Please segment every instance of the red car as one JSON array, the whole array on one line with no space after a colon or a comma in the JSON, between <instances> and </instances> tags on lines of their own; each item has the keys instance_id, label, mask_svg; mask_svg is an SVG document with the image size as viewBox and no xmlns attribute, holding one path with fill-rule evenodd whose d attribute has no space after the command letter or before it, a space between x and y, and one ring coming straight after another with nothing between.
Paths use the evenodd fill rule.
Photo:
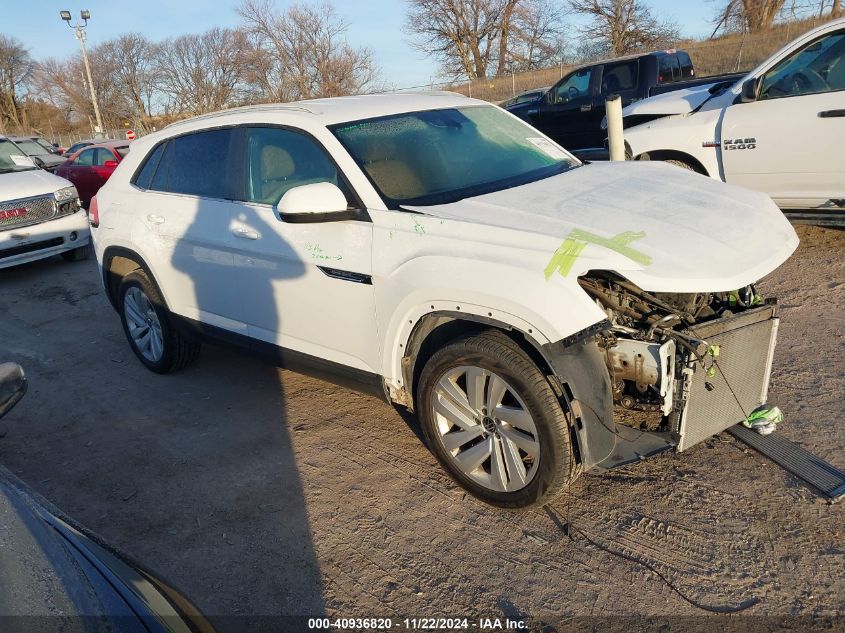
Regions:
<instances>
[{"instance_id":1,"label":"red car","mask_svg":"<svg viewBox=\"0 0 845 633\"><path fill-rule=\"evenodd\" d=\"M129 152L129 145L127 141L114 141L92 145L79 150L69 157L67 161L55 168L54 173L68 180L74 184L79 194L83 206L87 208L91 199L108 179L122 159Z\"/></svg>"}]
</instances>

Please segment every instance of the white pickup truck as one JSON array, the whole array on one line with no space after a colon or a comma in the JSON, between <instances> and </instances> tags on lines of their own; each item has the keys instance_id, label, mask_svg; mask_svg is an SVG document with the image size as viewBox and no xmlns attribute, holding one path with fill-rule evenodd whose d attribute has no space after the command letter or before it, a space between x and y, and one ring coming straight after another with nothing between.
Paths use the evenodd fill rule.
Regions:
<instances>
[{"instance_id":1,"label":"white pickup truck","mask_svg":"<svg viewBox=\"0 0 845 633\"><path fill-rule=\"evenodd\" d=\"M740 185L766 193L783 209L845 210L845 19L839 19L812 30L786 46L733 85L715 84L667 93L631 104L623 112L627 155L636 160L663 160L732 184Z\"/></svg>"},{"instance_id":2,"label":"white pickup truck","mask_svg":"<svg viewBox=\"0 0 845 633\"><path fill-rule=\"evenodd\" d=\"M25 263L59 254L68 261L77 261L90 256L92 249L87 214L81 206L76 188L68 181L38 167L17 145L7 138L0 136L0 269Z\"/></svg>"}]
</instances>

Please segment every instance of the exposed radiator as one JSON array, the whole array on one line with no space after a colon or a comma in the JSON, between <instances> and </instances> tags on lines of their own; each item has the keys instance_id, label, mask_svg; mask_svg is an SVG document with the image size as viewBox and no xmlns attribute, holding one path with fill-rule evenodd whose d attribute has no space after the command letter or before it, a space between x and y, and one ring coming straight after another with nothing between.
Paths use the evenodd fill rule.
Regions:
<instances>
[{"instance_id":1,"label":"exposed radiator","mask_svg":"<svg viewBox=\"0 0 845 633\"><path fill-rule=\"evenodd\" d=\"M768 305L690 328L690 334L711 344L720 346L715 375L708 375L700 363L690 363L694 373L687 382L688 391L684 408L674 416L673 430L679 435L678 451L682 451L740 422L755 408L766 402L779 320L774 305Z\"/></svg>"}]
</instances>

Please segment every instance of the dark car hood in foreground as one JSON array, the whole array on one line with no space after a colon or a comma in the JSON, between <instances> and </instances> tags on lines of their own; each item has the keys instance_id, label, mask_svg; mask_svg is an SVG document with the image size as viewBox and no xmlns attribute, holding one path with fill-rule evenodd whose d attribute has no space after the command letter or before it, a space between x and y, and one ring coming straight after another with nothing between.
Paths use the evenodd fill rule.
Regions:
<instances>
[{"instance_id":1,"label":"dark car hood in foreground","mask_svg":"<svg viewBox=\"0 0 845 633\"><path fill-rule=\"evenodd\" d=\"M198 613L188 600L122 555L75 528L45 501L40 499L4 468L0 466L0 620L4 633L14 632L67 631L138 633L214 632L212 628Z\"/></svg>"}]
</instances>

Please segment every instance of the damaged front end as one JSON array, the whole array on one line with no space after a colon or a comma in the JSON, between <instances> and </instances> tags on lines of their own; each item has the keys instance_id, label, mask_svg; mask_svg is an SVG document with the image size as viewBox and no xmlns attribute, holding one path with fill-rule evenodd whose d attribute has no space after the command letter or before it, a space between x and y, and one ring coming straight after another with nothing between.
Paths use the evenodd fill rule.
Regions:
<instances>
[{"instance_id":1,"label":"damaged front end","mask_svg":"<svg viewBox=\"0 0 845 633\"><path fill-rule=\"evenodd\" d=\"M612 468L673 448L682 451L744 420L753 411L766 402L778 325L775 300L762 300L752 285L732 292L706 293L648 293L615 273L593 271L577 279L581 287L608 315L603 329L593 339L606 368L612 397L593 394L593 401L584 406L583 398L591 394L573 395L573 411L584 467ZM560 369L565 371L565 354Z\"/></svg>"}]
</instances>

